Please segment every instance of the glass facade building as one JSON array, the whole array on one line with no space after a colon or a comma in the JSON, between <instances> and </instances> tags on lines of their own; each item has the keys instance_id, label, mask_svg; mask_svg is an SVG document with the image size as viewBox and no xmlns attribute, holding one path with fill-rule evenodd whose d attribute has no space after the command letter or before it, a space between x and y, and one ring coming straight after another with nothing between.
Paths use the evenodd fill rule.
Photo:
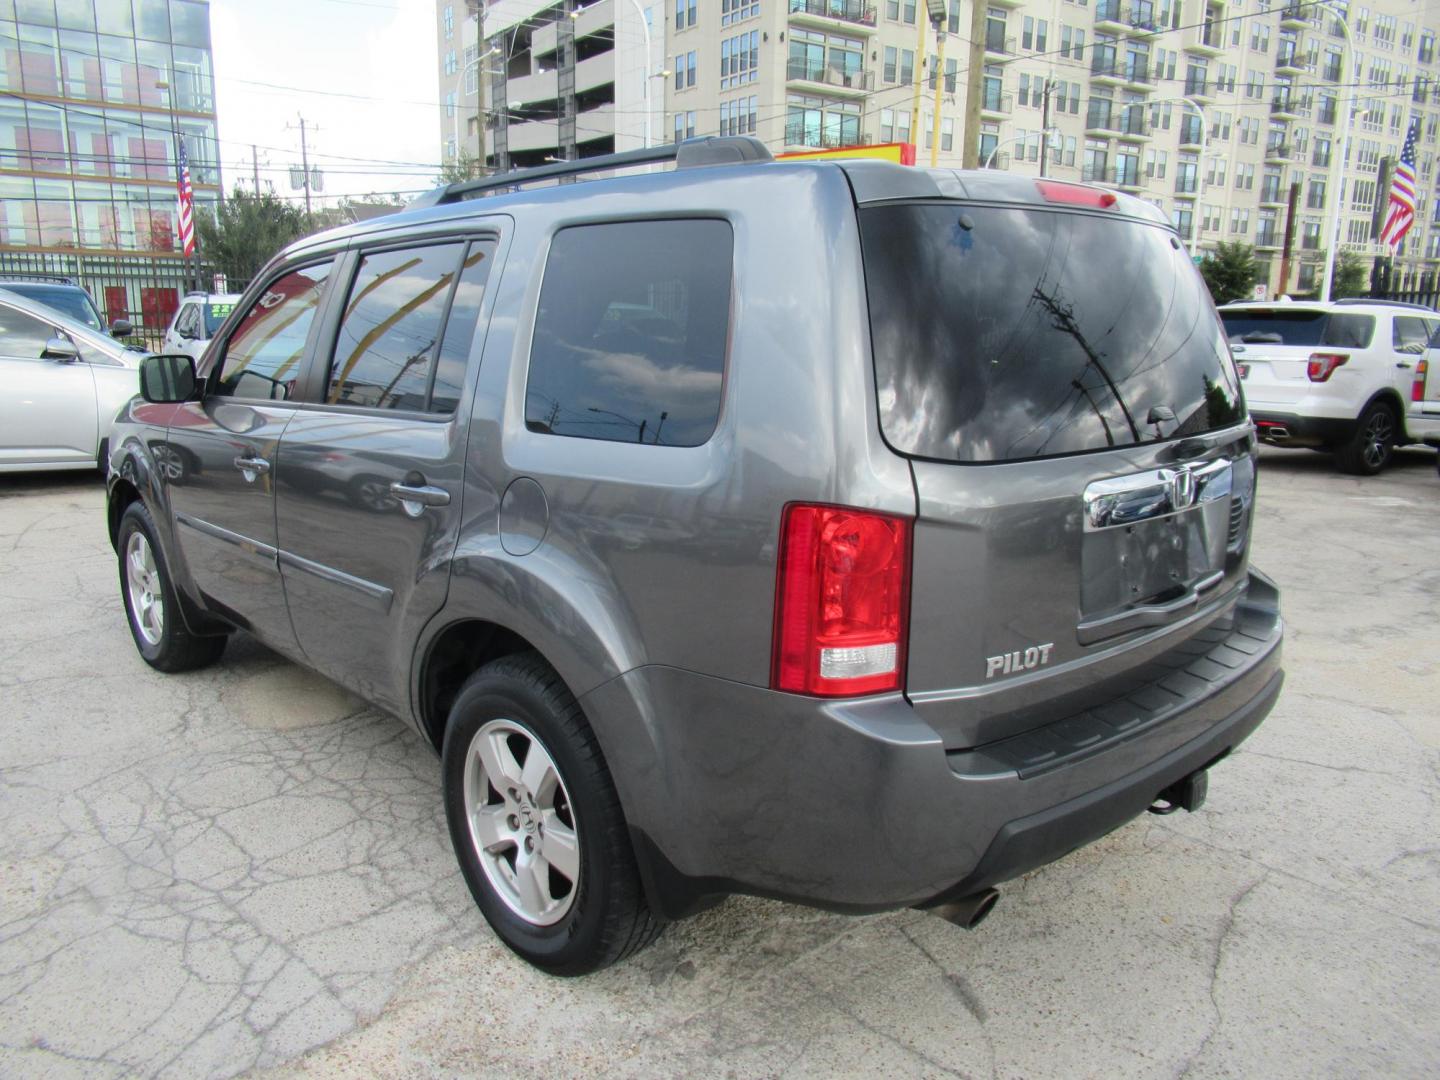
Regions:
<instances>
[{"instance_id":1,"label":"glass facade building","mask_svg":"<svg viewBox=\"0 0 1440 1080\"><path fill-rule=\"evenodd\" d=\"M152 269L158 259L179 260L175 133L185 138L197 206L219 199L220 181L208 3L197 0L0 0L0 272L84 273L84 257L104 257L117 269L141 255ZM119 295L107 296L105 306L133 308L138 297L132 294L122 306Z\"/></svg>"}]
</instances>

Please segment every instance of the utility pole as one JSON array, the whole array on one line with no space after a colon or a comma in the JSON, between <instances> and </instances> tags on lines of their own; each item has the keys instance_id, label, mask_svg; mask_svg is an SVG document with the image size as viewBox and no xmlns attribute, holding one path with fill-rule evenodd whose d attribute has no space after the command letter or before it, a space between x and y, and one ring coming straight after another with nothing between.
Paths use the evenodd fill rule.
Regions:
<instances>
[{"instance_id":1,"label":"utility pole","mask_svg":"<svg viewBox=\"0 0 1440 1080\"><path fill-rule=\"evenodd\" d=\"M1052 90L1054 85L1054 80L1047 75L1044 82L1042 92L1042 124L1039 169L1040 178L1047 176L1048 145L1050 125L1050 107Z\"/></svg>"},{"instance_id":2,"label":"utility pole","mask_svg":"<svg viewBox=\"0 0 1440 1080\"><path fill-rule=\"evenodd\" d=\"M916 149L917 155L922 143L921 132L922 115L921 111L923 72L925 56L925 22L918 9L917 3L916 19L917 27L917 38L913 70L914 82L911 123L909 128L912 142Z\"/></svg>"},{"instance_id":3,"label":"utility pole","mask_svg":"<svg viewBox=\"0 0 1440 1080\"><path fill-rule=\"evenodd\" d=\"M941 141L941 98L943 86L946 32L944 25L947 17L946 0L927 0L927 8L937 37L937 58L932 77L934 81L932 131L932 142L930 160L930 167L935 168L938 164L938 158Z\"/></svg>"},{"instance_id":4,"label":"utility pole","mask_svg":"<svg viewBox=\"0 0 1440 1080\"><path fill-rule=\"evenodd\" d=\"M302 175L305 198L307 228L312 225L310 185L310 176L308 164L308 151L306 137L306 124L303 114L299 116L300 122L299 126L301 139L302 163Z\"/></svg>"},{"instance_id":5,"label":"utility pole","mask_svg":"<svg viewBox=\"0 0 1440 1080\"><path fill-rule=\"evenodd\" d=\"M258 144L252 144L252 165L254 192L258 199L260 192L260 185L258 163Z\"/></svg>"},{"instance_id":6,"label":"utility pole","mask_svg":"<svg viewBox=\"0 0 1440 1080\"><path fill-rule=\"evenodd\" d=\"M962 167L966 169L978 168L986 28L987 5L976 0L972 0L972 13L968 62L966 97L963 132Z\"/></svg>"},{"instance_id":7,"label":"utility pole","mask_svg":"<svg viewBox=\"0 0 1440 1080\"><path fill-rule=\"evenodd\" d=\"M1277 299L1288 292L1289 279L1291 270L1292 256L1296 225L1296 213L1300 188L1300 183L1296 181L1291 183L1289 191L1287 213L1284 231L1279 281L1276 294Z\"/></svg>"}]
</instances>

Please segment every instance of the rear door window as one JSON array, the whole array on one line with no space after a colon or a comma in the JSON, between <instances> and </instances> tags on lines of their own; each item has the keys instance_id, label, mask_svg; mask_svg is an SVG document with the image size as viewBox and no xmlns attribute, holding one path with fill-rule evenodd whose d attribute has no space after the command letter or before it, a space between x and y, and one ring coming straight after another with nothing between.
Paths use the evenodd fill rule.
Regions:
<instances>
[{"instance_id":1,"label":"rear door window","mask_svg":"<svg viewBox=\"0 0 1440 1080\"><path fill-rule=\"evenodd\" d=\"M1408 316L1397 316L1393 318L1392 335L1392 345L1396 351L1403 351L1408 345L1411 352L1422 351L1432 337L1437 323L1422 317Z\"/></svg>"},{"instance_id":2,"label":"rear door window","mask_svg":"<svg viewBox=\"0 0 1440 1080\"><path fill-rule=\"evenodd\" d=\"M453 412L457 405L493 249L492 243L460 241L367 253L362 258L346 303L333 354L325 403L412 411Z\"/></svg>"},{"instance_id":3,"label":"rear door window","mask_svg":"<svg viewBox=\"0 0 1440 1080\"><path fill-rule=\"evenodd\" d=\"M526 399L526 424L533 431L573 437L676 446L698 446L711 437L719 414L728 335L734 235L727 221L709 219L612 223L562 229L553 240L540 296L532 345Z\"/></svg>"},{"instance_id":4,"label":"rear door window","mask_svg":"<svg viewBox=\"0 0 1440 1080\"><path fill-rule=\"evenodd\" d=\"M944 461L1000 462L1078 453L1204 432L1238 423L1245 416L1234 367L1205 284L1171 231L1138 221L1089 213L945 203L881 205L859 211L882 432L891 446L903 453Z\"/></svg>"},{"instance_id":5,"label":"rear door window","mask_svg":"<svg viewBox=\"0 0 1440 1080\"><path fill-rule=\"evenodd\" d=\"M289 400L300 373L305 346L333 264L329 261L288 272L270 283L256 299L227 340L218 379L213 379L210 391L216 395L269 400Z\"/></svg>"}]
</instances>

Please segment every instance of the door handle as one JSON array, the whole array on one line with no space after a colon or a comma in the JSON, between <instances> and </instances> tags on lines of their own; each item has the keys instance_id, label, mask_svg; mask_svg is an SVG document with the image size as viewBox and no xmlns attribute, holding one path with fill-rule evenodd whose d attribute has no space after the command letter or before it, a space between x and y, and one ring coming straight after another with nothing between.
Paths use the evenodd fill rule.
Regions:
<instances>
[{"instance_id":1,"label":"door handle","mask_svg":"<svg viewBox=\"0 0 1440 1080\"><path fill-rule=\"evenodd\" d=\"M1397 362L1396 367L1403 369L1410 369L1412 366L1412 362L1403 361Z\"/></svg>"},{"instance_id":2,"label":"door handle","mask_svg":"<svg viewBox=\"0 0 1440 1080\"><path fill-rule=\"evenodd\" d=\"M426 507L440 507L450 505L450 493L442 488L426 485L411 485L396 481L390 485L390 492L398 500L406 514L413 518L419 517Z\"/></svg>"},{"instance_id":3,"label":"door handle","mask_svg":"<svg viewBox=\"0 0 1440 1080\"><path fill-rule=\"evenodd\" d=\"M257 457L241 455L233 459L234 466L241 471L246 482L253 483L258 476L269 474L271 467L267 460Z\"/></svg>"}]
</instances>

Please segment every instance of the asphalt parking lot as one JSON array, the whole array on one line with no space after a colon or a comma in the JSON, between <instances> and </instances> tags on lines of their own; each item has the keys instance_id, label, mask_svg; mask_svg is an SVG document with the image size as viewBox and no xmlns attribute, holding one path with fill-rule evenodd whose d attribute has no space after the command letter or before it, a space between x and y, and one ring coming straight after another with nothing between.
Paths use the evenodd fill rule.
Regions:
<instances>
[{"instance_id":1,"label":"asphalt parking lot","mask_svg":"<svg viewBox=\"0 0 1440 1080\"><path fill-rule=\"evenodd\" d=\"M557 981L535 973L498 945L472 904L447 845L434 755L408 728L242 638L211 671L165 678L140 662L125 626L97 476L0 478L0 1076L227 1076L254 1071L281 1076L801 1076L874 1075L1043 1077L1434 1076L1440 1065L1440 546L1440 487L1431 453L1411 452L1379 479L1341 477L1320 454L1264 451L1255 561L1284 588L1288 685L1270 720L1212 776L1208 805L1198 814L1146 818L1004 889L995 915L973 934L916 911L855 919L743 898L675 927L633 961L583 981Z\"/></svg>"}]
</instances>

